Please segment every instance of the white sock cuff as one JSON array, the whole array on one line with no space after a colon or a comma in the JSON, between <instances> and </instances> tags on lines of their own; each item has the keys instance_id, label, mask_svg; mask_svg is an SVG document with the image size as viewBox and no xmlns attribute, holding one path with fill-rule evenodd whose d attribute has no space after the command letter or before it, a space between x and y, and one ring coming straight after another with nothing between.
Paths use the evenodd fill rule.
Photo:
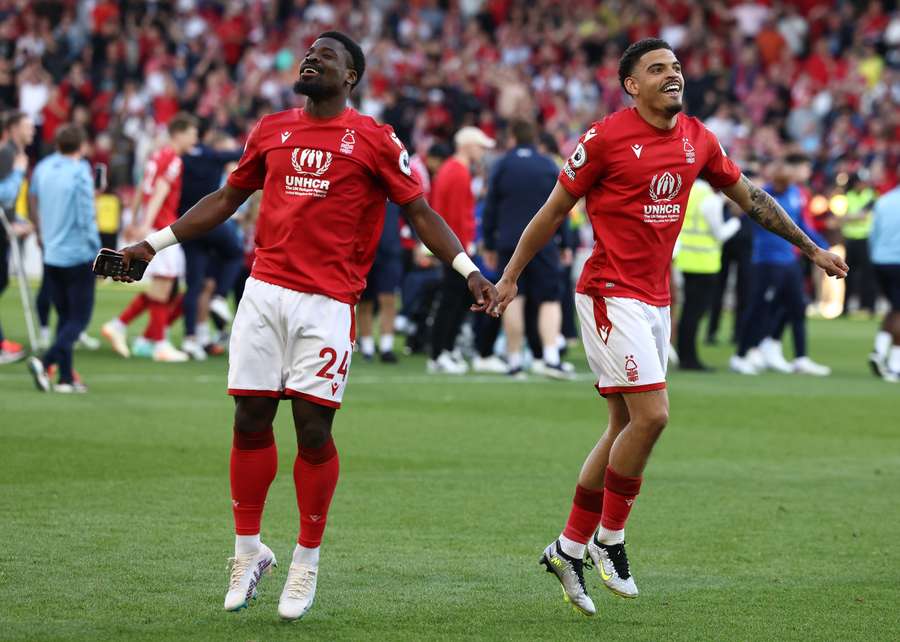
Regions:
<instances>
[{"instance_id":1,"label":"white sock cuff","mask_svg":"<svg viewBox=\"0 0 900 642\"><path fill-rule=\"evenodd\" d=\"M310 548L304 547L296 543L291 562L308 566L318 567L319 561L320 547Z\"/></svg>"},{"instance_id":2,"label":"white sock cuff","mask_svg":"<svg viewBox=\"0 0 900 642\"><path fill-rule=\"evenodd\" d=\"M373 336L364 336L359 338L360 351L365 354L373 354L375 349L375 342Z\"/></svg>"},{"instance_id":3,"label":"white sock cuff","mask_svg":"<svg viewBox=\"0 0 900 642\"><path fill-rule=\"evenodd\" d=\"M577 559L582 559L584 555L586 544L574 541L561 534L558 539L561 551L570 557Z\"/></svg>"},{"instance_id":4,"label":"white sock cuff","mask_svg":"<svg viewBox=\"0 0 900 642\"><path fill-rule=\"evenodd\" d=\"M601 526L598 533L597 538L603 544L611 545L624 543L624 529L618 530L613 530L607 529Z\"/></svg>"},{"instance_id":5,"label":"white sock cuff","mask_svg":"<svg viewBox=\"0 0 900 642\"><path fill-rule=\"evenodd\" d=\"M379 351L383 353L393 351L394 341L394 334L382 334L379 339Z\"/></svg>"},{"instance_id":6,"label":"white sock cuff","mask_svg":"<svg viewBox=\"0 0 900 642\"><path fill-rule=\"evenodd\" d=\"M236 535L235 540L235 554L238 555L253 553L257 552L259 550L261 543L260 534L254 535Z\"/></svg>"}]
</instances>

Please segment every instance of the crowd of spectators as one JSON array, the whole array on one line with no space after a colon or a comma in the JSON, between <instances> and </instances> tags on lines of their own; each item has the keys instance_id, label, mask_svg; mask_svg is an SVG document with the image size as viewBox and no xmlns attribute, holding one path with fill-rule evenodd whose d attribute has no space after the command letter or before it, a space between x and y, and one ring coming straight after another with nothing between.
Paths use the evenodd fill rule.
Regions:
<instances>
[{"instance_id":1,"label":"crowd of spectators","mask_svg":"<svg viewBox=\"0 0 900 642\"><path fill-rule=\"evenodd\" d=\"M473 123L492 137L504 138L507 122L515 116L538 118L565 156L588 123L626 104L617 77L617 59L630 40L658 35L671 42L685 66L687 111L705 120L735 160L778 153L786 144L814 158L812 187L825 192L843 174L860 174L881 191L895 182L900 148L900 12L893 1L606 0L533 0L322 1L318 0L0 0L0 103L30 114L40 129L34 155L49 152L56 129L68 120L84 125L95 140L95 157L110 164L112 188L134 184L155 136L179 109L241 138L260 114L293 106L300 100L290 91L302 53L319 32L334 26L360 38L368 57L368 73L355 95L361 110L393 125L401 139L420 153L436 140L450 141L460 126Z\"/></svg>"}]
</instances>

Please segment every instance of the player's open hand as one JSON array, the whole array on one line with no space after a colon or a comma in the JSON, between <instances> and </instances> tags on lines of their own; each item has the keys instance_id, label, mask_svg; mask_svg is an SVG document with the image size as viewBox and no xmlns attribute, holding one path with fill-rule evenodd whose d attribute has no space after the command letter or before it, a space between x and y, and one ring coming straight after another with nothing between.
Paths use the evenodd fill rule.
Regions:
<instances>
[{"instance_id":1,"label":"player's open hand","mask_svg":"<svg viewBox=\"0 0 900 642\"><path fill-rule=\"evenodd\" d=\"M498 299L496 305L489 313L497 317L501 316L509 304L516 298L518 290L516 281L508 279L504 276L496 285L498 295Z\"/></svg>"},{"instance_id":2,"label":"player's open hand","mask_svg":"<svg viewBox=\"0 0 900 642\"><path fill-rule=\"evenodd\" d=\"M117 281L126 282L132 282L135 280L128 276L128 271L133 260L143 260L149 262L154 258L155 252L147 241L141 241L137 243L126 247L119 251L123 254L123 275L111 278Z\"/></svg>"},{"instance_id":3,"label":"player's open hand","mask_svg":"<svg viewBox=\"0 0 900 642\"><path fill-rule=\"evenodd\" d=\"M847 276L849 268L845 261L839 255L820 249L810 259L819 267L825 271L828 276L832 276L841 279Z\"/></svg>"},{"instance_id":4,"label":"player's open hand","mask_svg":"<svg viewBox=\"0 0 900 642\"><path fill-rule=\"evenodd\" d=\"M476 302L469 308L475 312L485 312L491 315L491 310L496 307L497 297L497 291L493 284L484 277L480 271L476 271L471 273L467 279L467 285Z\"/></svg>"}]
</instances>

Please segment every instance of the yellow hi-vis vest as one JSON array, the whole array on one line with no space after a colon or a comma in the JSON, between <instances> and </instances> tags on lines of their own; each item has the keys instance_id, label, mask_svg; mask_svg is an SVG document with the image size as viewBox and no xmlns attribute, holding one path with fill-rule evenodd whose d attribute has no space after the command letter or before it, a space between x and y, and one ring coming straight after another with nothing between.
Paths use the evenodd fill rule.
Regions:
<instances>
[{"instance_id":1,"label":"yellow hi-vis vest","mask_svg":"<svg viewBox=\"0 0 900 642\"><path fill-rule=\"evenodd\" d=\"M686 273L714 274L719 272L721 267L721 248L701 210L701 205L704 200L712 195L713 191L707 183L698 180L692 188L687 205L683 226L679 236L679 244L680 248L675 258L675 264L678 269Z\"/></svg>"},{"instance_id":2,"label":"yellow hi-vis vest","mask_svg":"<svg viewBox=\"0 0 900 642\"><path fill-rule=\"evenodd\" d=\"M867 187L861 190L850 190L846 195L848 202L847 215L858 215L868 204L868 210L864 218L856 221L845 223L842 228L843 235L846 239L859 240L868 238L873 224L873 216L871 208L876 194L872 188Z\"/></svg>"}]
</instances>

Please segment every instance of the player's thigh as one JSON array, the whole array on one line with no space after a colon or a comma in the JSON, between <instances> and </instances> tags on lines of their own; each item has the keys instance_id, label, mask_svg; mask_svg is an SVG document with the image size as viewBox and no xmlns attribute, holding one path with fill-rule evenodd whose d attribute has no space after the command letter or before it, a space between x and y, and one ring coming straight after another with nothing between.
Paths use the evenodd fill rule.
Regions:
<instances>
[{"instance_id":1,"label":"player's thigh","mask_svg":"<svg viewBox=\"0 0 900 642\"><path fill-rule=\"evenodd\" d=\"M350 368L355 328L352 306L321 295L309 294L300 294L293 315L289 311L288 318L297 320L299 325L289 328L290 339L286 357L287 374L285 384L285 396L299 398L331 408L339 408L341 403Z\"/></svg>"},{"instance_id":2,"label":"player's thigh","mask_svg":"<svg viewBox=\"0 0 900 642\"><path fill-rule=\"evenodd\" d=\"M228 393L237 396L264 396L279 399L284 387L287 341L281 311L281 297L286 289L260 281L251 277L247 281L244 293L237 310L232 326L229 348Z\"/></svg>"},{"instance_id":3,"label":"player's thigh","mask_svg":"<svg viewBox=\"0 0 900 642\"><path fill-rule=\"evenodd\" d=\"M587 358L592 371L597 377L597 389L603 396L614 393L637 392L665 388L665 371L661 365L657 339L654 335L654 322L647 312L648 305L633 299L593 297L578 293L576 297L576 307L581 322L582 336Z\"/></svg>"},{"instance_id":4,"label":"player's thigh","mask_svg":"<svg viewBox=\"0 0 900 642\"><path fill-rule=\"evenodd\" d=\"M628 410L632 425L648 426L655 429L660 429L665 426L668 421L669 405L667 393L664 389L639 392L626 393L622 395Z\"/></svg>"}]
</instances>

